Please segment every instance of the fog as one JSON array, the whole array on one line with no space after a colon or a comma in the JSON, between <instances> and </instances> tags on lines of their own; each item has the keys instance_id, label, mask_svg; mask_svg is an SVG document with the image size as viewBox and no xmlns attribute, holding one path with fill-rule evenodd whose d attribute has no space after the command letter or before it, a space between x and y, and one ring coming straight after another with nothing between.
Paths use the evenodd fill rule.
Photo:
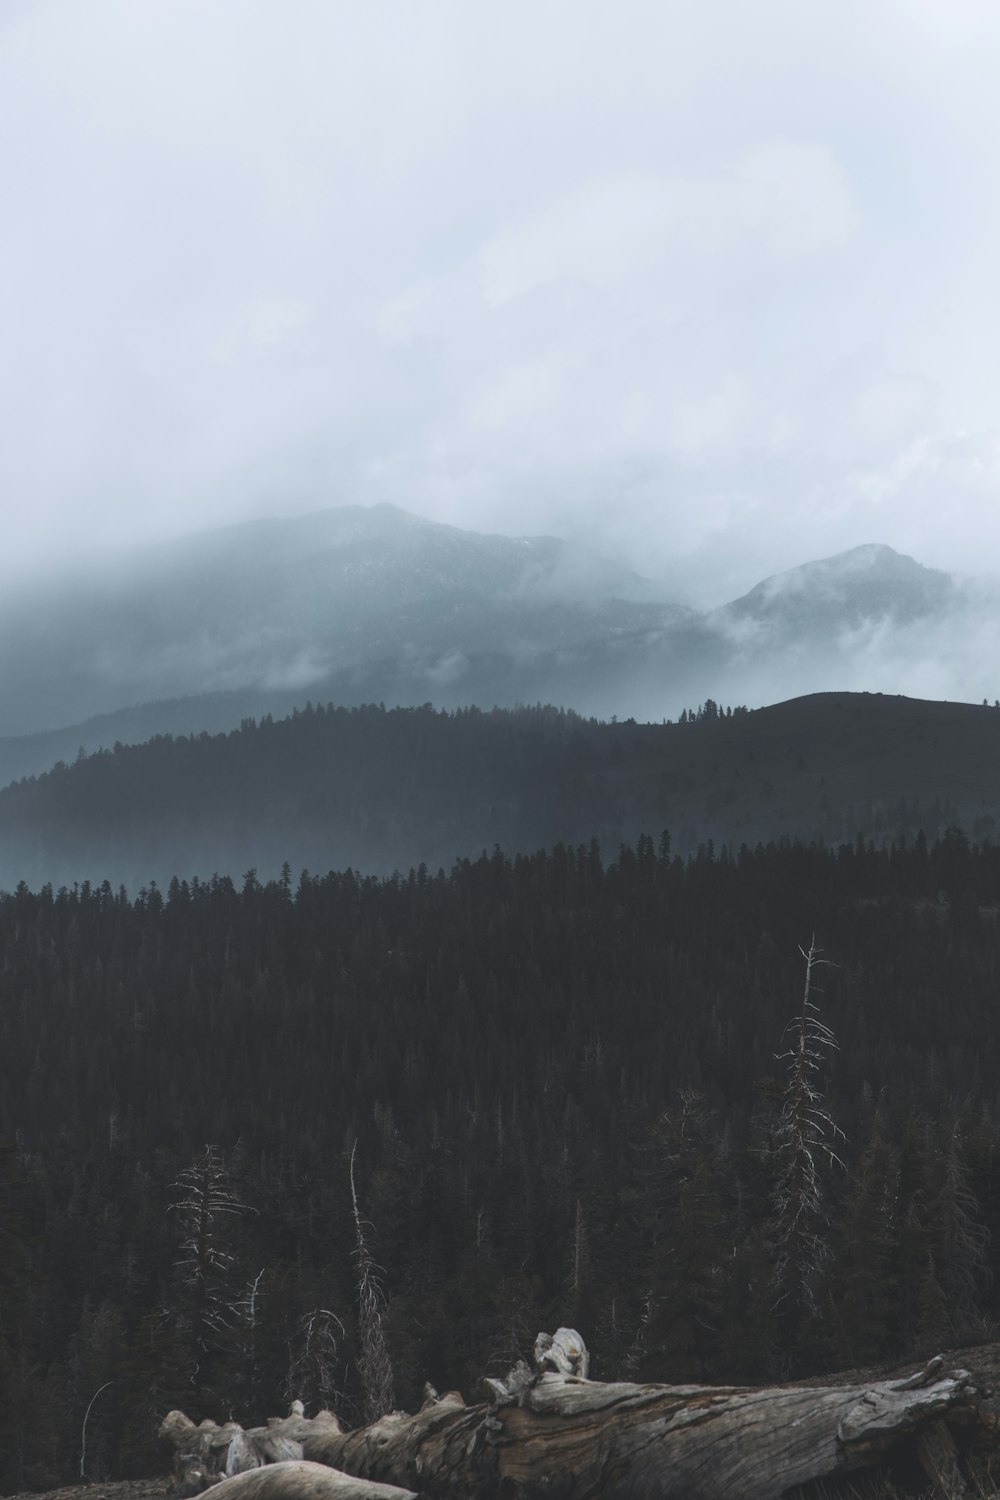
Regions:
<instances>
[{"instance_id":1,"label":"fog","mask_svg":"<svg viewBox=\"0 0 1000 1500\"><path fill-rule=\"evenodd\" d=\"M956 577L881 546L866 546L774 576L720 609L700 611L655 597L651 584L574 543L510 539L428 522L391 506L355 506L279 521L249 523L140 551L129 566L0 595L0 784L88 750L154 735L233 726L246 716L283 715L307 701L457 706L550 703L602 718L673 719L707 699L754 707L806 693L851 690L991 702L1000 695L1000 589L988 580Z\"/></svg>"},{"instance_id":2,"label":"fog","mask_svg":"<svg viewBox=\"0 0 1000 1500\"><path fill-rule=\"evenodd\" d=\"M260 0L39 1L0 10L0 179L5 219L0 245L2 574L8 586L61 564L242 519L389 501L429 518L509 534L553 533L657 581L657 592L708 607L738 595L768 573L872 539L946 568L990 572L1000 554L997 315L1000 14L990 0L705 1L695 8L675 0L512 0L500 7L307 0L279 9Z\"/></svg>"}]
</instances>

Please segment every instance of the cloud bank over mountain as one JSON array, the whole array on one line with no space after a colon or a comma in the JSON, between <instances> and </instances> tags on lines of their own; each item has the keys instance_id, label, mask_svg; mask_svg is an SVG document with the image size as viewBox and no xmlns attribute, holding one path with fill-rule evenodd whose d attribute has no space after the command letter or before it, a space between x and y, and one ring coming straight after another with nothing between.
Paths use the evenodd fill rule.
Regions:
<instances>
[{"instance_id":1,"label":"cloud bank over mountain","mask_svg":"<svg viewBox=\"0 0 1000 1500\"><path fill-rule=\"evenodd\" d=\"M309 700L456 707L551 703L603 718L672 719L708 698L756 706L811 692L856 690L982 702L1000 696L1000 593L989 581L961 579L872 543L771 576L723 607L704 612L657 595L653 583L601 554L551 537L509 538L433 523L386 505L337 509L289 520L245 523L135 552L126 567L82 568L46 590L39 586L0 599L0 782L116 741L231 727L247 716L285 713Z\"/></svg>"},{"instance_id":2,"label":"cloud bank over mountain","mask_svg":"<svg viewBox=\"0 0 1000 1500\"><path fill-rule=\"evenodd\" d=\"M1000 212L993 186L1000 129L1000 15L991 1L830 3L653 0L512 2L496 10L435 0L419 7L307 0L281 15L263 0L155 0L139 10L127 0L47 0L0 16L0 128L25 147L0 161L6 230L0 250L0 395L6 420L0 475L5 527L0 573L8 581L65 558L246 518L381 501L477 530L590 539L692 604L723 605L768 573L876 538L954 571L997 570L1000 553L1000 383L993 309Z\"/></svg>"}]
</instances>

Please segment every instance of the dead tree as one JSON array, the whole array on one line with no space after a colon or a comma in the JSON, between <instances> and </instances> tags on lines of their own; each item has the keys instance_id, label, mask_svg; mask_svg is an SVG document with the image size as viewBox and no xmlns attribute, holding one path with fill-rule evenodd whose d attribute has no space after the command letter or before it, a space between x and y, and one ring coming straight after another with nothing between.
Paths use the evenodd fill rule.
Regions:
<instances>
[{"instance_id":1,"label":"dead tree","mask_svg":"<svg viewBox=\"0 0 1000 1500\"><path fill-rule=\"evenodd\" d=\"M177 1500L186 1500L236 1474L261 1467L264 1463L303 1457L302 1445L285 1441L270 1460L238 1424L230 1421L221 1426L208 1418L196 1425L182 1412L175 1410L166 1415L160 1425L157 1435L168 1440L174 1448L171 1494Z\"/></svg>"},{"instance_id":2,"label":"dead tree","mask_svg":"<svg viewBox=\"0 0 1000 1500\"><path fill-rule=\"evenodd\" d=\"M767 1388L644 1385L586 1380L586 1350L578 1334L561 1328L553 1340L539 1336L534 1374L522 1363L503 1381L488 1381L489 1403L468 1407L456 1393L440 1398L432 1391L417 1415L392 1414L355 1433L303 1435L305 1455L355 1474L419 1490L428 1496L506 1497L522 1500L556 1496L563 1500L733 1500L775 1500L796 1485L876 1465L898 1444L910 1442L930 1473L955 1455L953 1432L990 1439L992 1422L983 1414L971 1377L964 1369L945 1372L939 1359L909 1379L840 1386L804 1385Z\"/></svg>"},{"instance_id":3,"label":"dead tree","mask_svg":"<svg viewBox=\"0 0 1000 1500\"><path fill-rule=\"evenodd\" d=\"M779 1302L788 1297L804 1311L815 1312L815 1283L827 1254L823 1233L824 1225L820 1163L840 1162L833 1145L839 1132L825 1104L816 1078L825 1054L838 1046L832 1032L822 1020L813 996L815 967L825 963L813 939L808 950L800 948L806 966L801 1008L785 1029L786 1049L777 1060L788 1063L788 1073L772 1153L776 1167L774 1240L773 1283Z\"/></svg>"},{"instance_id":4,"label":"dead tree","mask_svg":"<svg viewBox=\"0 0 1000 1500\"><path fill-rule=\"evenodd\" d=\"M469 1407L457 1392L440 1396L430 1387L417 1414L392 1413L357 1431L344 1434L327 1413L312 1421L294 1414L263 1429L299 1441L306 1458L354 1476L444 1500L491 1500L499 1494L510 1500L644 1500L774 1500L800 1484L877 1466L890 1453L909 1448L922 1463L937 1496L962 1500L967 1456L974 1448L996 1446L999 1424L965 1369L946 1370L940 1356L907 1378L757 1388L608 1383L587 1379L588 1353L578 1333L561 1328L554 1337L538 1335L533 1372L521 1361L506 1379L485 1381L489 1401Z\"/></svg>"},{"instance_id":5,"label":"dead tree","mask_svg":"<svg viewBox=\"0 0 1000 1500\"><path fill-rule=\"evenodd\" d=\"M304 1420L302 1402L295 1401L287 1418L270 1420L266 1427L245 1430L233 1420L220 1425L208 1418L196 1425L182 1412L173 1410L162 1420L158 1435L169 1441L174 1450L172 1495L178 1500L194 1496L226 1479L272 1465L304 1458L299 1432ZM310 1433L343 1430L333 1413L322 1412L307 1425Z\"/></svg>"},{"instance_id":6,"label":"dead tree","mask_svg":"<svg viewBox=\"0 0 1000 1500\"><path fill-rule=\"evenodd\" d=\"M317 1307L309 1310L301 1316L288 1346L289 1363L284 1384L285 1393L290 1399L296 1392L308 1402L312 1400L320 1407L328 1408L346 1401L340 1377L343 1366L339 1345L345 1336L344 1324L330 1309Z\"/></svg>"},{"instance_id":7,"label":"dead tree","mask_svg":"<svg viewBox=\"0 0 1000 1500\"><path fill-rule=\"evenodd\" d=\"M356 1141L350 1157L350 1185L355 1233L355 1255L357 1282L360 1351L358 1365L363 1387L365 1417L373 1421L391 1410L394 1404L392 1365L385 1336L386 1301L379 1276L379 1270L371 1256L365 1234L365 1222L360 1213L354 1174Z\"/></svg>"},{"instance_id":8,"label":"dead tree","mask_svg":"<svg viewBox=\"0 0 1000 1500\"><path fill-rule=\"evenodd\" d=\"M236 1295L233 1280L236 1260L228 1247L231 1222L251 1212L234 1190L221 1149L208 1144L193 1164L180 1173L173 1185L174 1197L168 1208L180 1227L180 1243L176 1269L184 1302L180 1321L185 1324L190 1340L192 1360L191 1383L197 1401L204 1386L206 1364L220 1352L222 1339L229 1333L238 1316L233 1303Z\"/></svg>"},{"instance_id":9,"label":"dead tree","mask_svg":"<svg viewBox=\"0 0 1000 1500\"><path fill-rule=\"evenodd\" d=\"M312 1434L341 1432L339 1420L327 1411L306 1422L301 1402L295 1401L287 1418L270 1420L266 1427L245 1430L233 1421L220 1426L207 1419L197 1426L178 1410L165 1417L158 1432L175 1447L174 1476L171 1492L175 1500L187 1500L212 1487L221 1500L413 1500L412 1491L369 1481L302 1458L302 1446L296 1435L305 1429Z\"/></svg>"},{"instance_id":10,"label":"dead tree","mask_svg":"<svg viewBox=\"0 0 1000 1500\"><path fill-rule=\"evenodd\" d=\"M217 1488L212 1500L418 1500L414 1492L357 1478L313 1462L294 1461L279 1463L225 1480Z\"/></svg>"}]
</instances>

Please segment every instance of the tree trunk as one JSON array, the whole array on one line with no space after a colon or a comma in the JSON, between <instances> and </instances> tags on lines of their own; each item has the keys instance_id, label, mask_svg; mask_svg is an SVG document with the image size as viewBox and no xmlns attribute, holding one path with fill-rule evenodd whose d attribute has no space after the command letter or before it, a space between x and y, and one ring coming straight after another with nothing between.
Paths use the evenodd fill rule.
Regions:
<instances>
[{"instance_id":1,"label":"tree trunk","mask_svg":"<svg viewBox=\"0 0 1000 1500\"><path fill-rule=\"evenodd\" d=\"M941 1433L963 1428L985 1438L992 1430L967 1371L944 1372L939 1360L909 1379L852 1385L761 1388L644 1385L588 1381L543 1354L536 1375L521 1366L504 1382L489 1382L491 1402L468 1408L457 1395L429 1398L416 1416L393 1414L367 1428L347 1434L300 1435L306 1456L356 1474L411 1488L431 1496L503 1496L515 1500L620 1500L775 1500L793 1486L876 1465L896 1446L929 1435L920 1455L924 1463L942 1448ZM579 1345L581 1366L586 1358L580 1338L561 1329L556 1340Z\"/></svg>"},{"instance_id":2,"label":"tree trunk","mask_svg":"<svg viewBox=\"0 0 1000 1500\"><path fill-rule=\"evenodd\" d=\"M301 1444L291 1433L306 1425L314 1437L320 1432L335 1433L342 1431L336 1418L326 1412L306 1423L298 1401L287 1419L271 1419L267 1427L245 1430L233 1421L221 1427L208 1419L197 1427L182 1412L172 1411L162 1422L158 1435L169 1440L175 1451L171 1493L175 1500L186 1500L214 1487L219 1500L417 1500L410 1490L376 1483L315 1462L303 1461Z\"/></svg>"},{"instance_id":3,"label":"tree trunk","mask_svg":"<svg viewBox=\"0 0 1000 1500\"><path fill-rule=\"evenodd\" d=\"M961 1450L971 1442L993 1446L997 1427L966 1370L944 1371L940 1357L908 1379L764 1388L646 1385L588 1381L586 1346L573 1330L560 1329L554 1339L539 1335L534 1374L522 1363L503 1381L488 1380L489 1402L469 1407L456 1392L440 1397L432 1389L416 1415L393 1413L354 1433L337 1432L329 1420L295 1416L271 1424L269 1429L301 1444L305 1457L367 1479L450 1500L541 1500L775 1500L793 1486L880 1464L889 1452L905 1445L923 1465L938 1495L961 1496Z\"/></svg>"},{"instance_id":4,"label":"tree trunk","mask_svg":"<svg viewBox=\"0 0 1000 1500\"><path fill-rule=\"evenodd\" d=\"M299 1461L280 1461L270 1465L241 1473L214 1486L216 1493L212 1500L419 1500L413 1492L390 1485L384 1485L357 1478L316 1463Z\"/></svg>"}]
</instances>

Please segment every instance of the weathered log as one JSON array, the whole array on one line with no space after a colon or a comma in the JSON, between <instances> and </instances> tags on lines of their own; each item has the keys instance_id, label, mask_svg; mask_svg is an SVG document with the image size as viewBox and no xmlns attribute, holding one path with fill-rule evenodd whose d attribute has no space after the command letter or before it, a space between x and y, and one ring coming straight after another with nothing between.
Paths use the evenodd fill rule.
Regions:
<instances>
[{"instance_id":1,"label":"weathered log","mask_svg":"<svg viewBox=\"0 0 1000 1500\"><path fill-rule=\"evenodd\" d=\"M302 1461L282 1461L233 1476L214 1486L212 1500L418 1500L412 1491L354 1477L317 1463Z\"/></svg>"},{"instance_id":2,"label":"weathered log","mask_svg":"<svg viewBox=\"0 0 1000 1500\"><path fill-rule=\"evenodd\" d=\"M346 1434L301 1432L305 1456L351 1473L415 1489L430 1496L502 1496L515 1500L556 1497L560 1500L717 1500L775 1500L794 1486L879 1464L895 1448L942 1424L946 1435L964 1428L991 1437L991 1421L980 1414L977 1390L966 1370L943 1371L935 1362L907 1379L851 1385L756 1388L604 1383L544 1368L546 1354L558 1343L562 1350L584 1343L572 1330L561 1330L550 1344L540 1343L540 1369L533 1374L522 1364L504 1381L488 1381L489 1404L469 1407L455 1396L428 1400L415 1416L393 1413L364 1429Z\"/></svg>"},{"instance_id":3,"label":"weathered log","mask_svg":"<svg viewBox=\"0 0 1000 1500\"><path fill-rule=\"evenodd\" d=\"M339 1434L343 1430L337 1418L326 1410L306 1422L302 1402L294 1402L288 1418L271 1418L267 1426L245 1430L232 1420L221 1426L207 1419L197 1426L183 1413L173 1410L162 1421L158 1434L171 1442L175 1450L172 1493L176 1500L184 1500L210 1488L232 1500L410 1500L411 1492L392 1485L384 1485L345 1474L329 1466L303 1461L303 1449L295 1434L305 1428L311 1433Z\"/></svg>"},{"instance_id":4,"label":"weathered log","mask_svg":"<svg viewBox=\"0 0 1000 1500\"><path fill-rule=\"evenodd\" d=\"M272 1420L267 1427L246 1431L232 1420L221 1426L207 1418L197 1427L182 1411L172 1411L162 1421L158 1434L170 1441L175 1451L173 1470L173 1494L179 1500L194 1496L228 1478L275 1464L304 1459L303 1448L295 1435L296 1425L304 1420L302 1403L296 1401L288 1418ZM340 1425L331 1413L322 1413L309 1423L309 1431L341 1431Z\"/></svg>"},{"instance_id":5,"label":"weathered log","mask_svg":"<svg viewBox=\"0 0 1000 1500\"><path fill-rule=\"evenodd\" d=\"M505 1380L486 1380L489 1402L469 1407L457 1391L440 1396L430 1387L417 1414L392 1413L358 1432L344 1432L330 1412L309 1421L300 1411L244 1434L252 1449L260 1433L299 1443L307 1459L354 1476L429 1497L503 1500L652 1500L774 1500L798 1485L872 1467L904 1447L922 1464L939 1497L955 1500L963 1493L966 1448L996 1449L1000 1420L964 1368L946 1370L940 1357L901 1379L840 1378L830 1383L758 1388L609 1383L585 1379L588 1361L584 1342L574 1330L560 1329L554 1337L538 1336L535 1372L521 1361ZM162 1425L197 1454L201 1442L214 1455L231 1423L208 1434L174 1412ZM281 1500L317 1500L294 1489L280 1491ZM266 1488L241 1500L279 1500Z\"/></svg>"}]
</instances>

